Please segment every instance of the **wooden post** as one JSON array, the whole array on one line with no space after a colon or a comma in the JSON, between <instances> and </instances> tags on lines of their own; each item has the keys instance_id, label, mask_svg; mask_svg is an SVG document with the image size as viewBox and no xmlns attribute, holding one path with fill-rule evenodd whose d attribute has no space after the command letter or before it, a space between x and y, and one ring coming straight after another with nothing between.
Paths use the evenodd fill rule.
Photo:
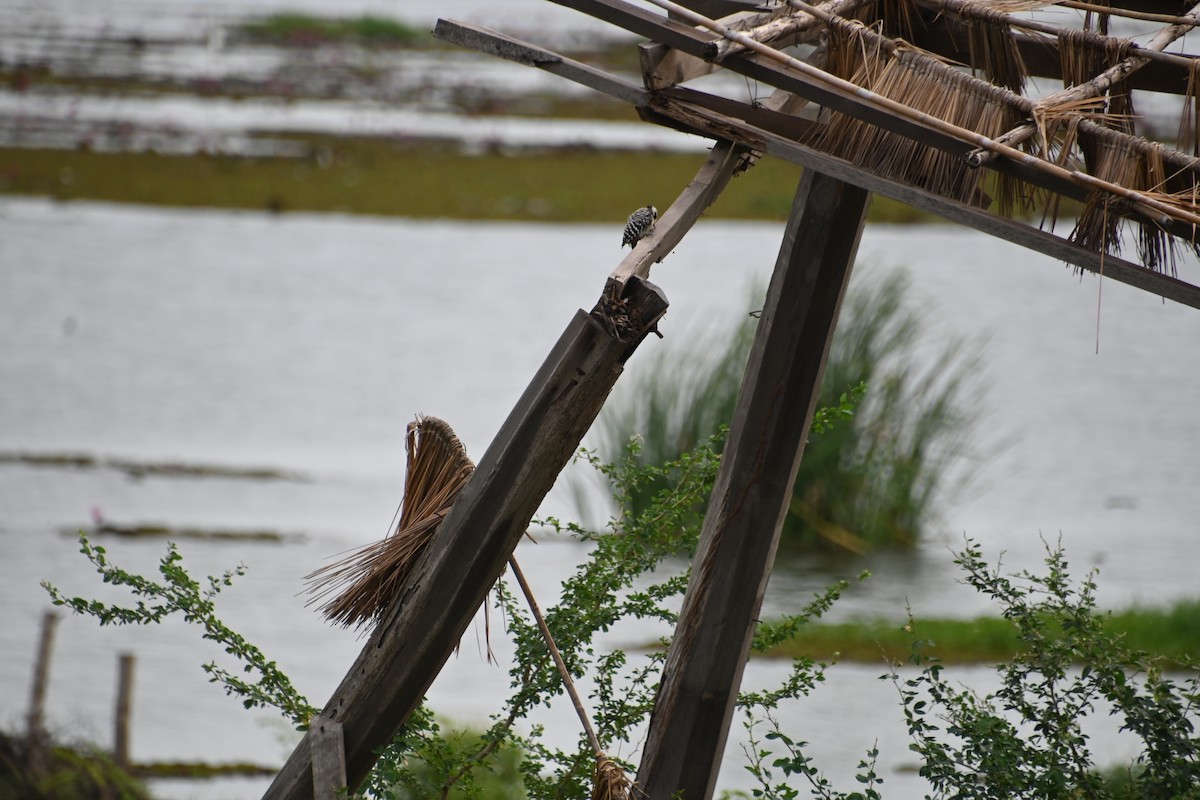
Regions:
<instances>
[{"instance_id":1,"label":"wooden post","mask_svg":"<svg viewBox=\"0 0 1200 800\"><path fill-rule=\"evenodd\" d=\"M578 311L498 433L386 615L379 622L357 660L311 726L335 720L343 725L348 786L355 790L376 761L376 753L402 727L425 694L499 576L541 502L589 428L627 360L665 311L667 303L657 286L632 278L622 288L610 282L592 313ZM313 797L312 752L315 737L310 729L263 798L309 800ZM534 285L529 292L531 310L540 313Z\"/></svg>"},{"instance_id":2,"label":"wooden post","mask_svg":"<svg viewBox=\"0 0 1200 800\"><path fill-rule=\"evenodd\" d=\"M832 334L859 240L869 195L866 191L807 169L798 189L745 374L674 638L668 654L637 777L638 786L648 800L706 800L712 796L744 667L799 462L809 430Z\"/></svg>"},{"instance_id":3,"label":"wooden post","mask_svg":"<svg viewBox=\"0 0 1200 800\"><path fill-rule=\"evenodd\" d=\"M122 653L119 657L118 687L115 711L114 740L114 760L118 766L127 768L130 764L129 748L130 722L134 673L134 656L129 653Z\"/></svg>"},{"instance_id":4,"label":"wooden post","mask_svg":"<svg viewBox=\"0 0 1200 800\"><path fill-rule=\"evenodd\" d=\"M27 718L27 755L32 771L36 774L44 763L46 736L44 724L44 710L55 631L60 617L55 611L47 611L43 614L38 648L35 661L29 711Z\"/></svg>"},{"instance_id":5,"label":"wooden post","mask_svg":"<svg viewBox=\"0 0 1200 800\"><path fill-rule=\"evenodd\" d=\"M312 744L312 776L314 800L338 800L345 797L347 781L343 731L343 726L337 722L320 720L311 728Z\"/></svg>"}]
</instances>

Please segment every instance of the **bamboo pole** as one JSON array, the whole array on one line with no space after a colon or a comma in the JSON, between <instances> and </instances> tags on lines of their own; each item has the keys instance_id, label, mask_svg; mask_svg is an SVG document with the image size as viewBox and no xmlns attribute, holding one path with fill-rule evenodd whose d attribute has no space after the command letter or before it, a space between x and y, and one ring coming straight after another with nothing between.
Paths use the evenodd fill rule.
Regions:
<instances>
[{"instance_id":1,"label":"bamboo pole","mask_svg":"<svg viewBox=\"0 0 1200 800\"><path fill-rule=\"evenodd\" d=\"M1179 23L1195 24L1189 17L1138 11L1116 6L1112 6L1074 0L1058 0L1057 5L1068 8L1136 20L1159 22L1170 24Z\"/></svg>"},{"instance_id":2,"label":"bamboo pole","mask_svg":"<svg viewBox=\"0 0 1200 800\"><path fill-rule=\"evenodd\" d=\"M576 688L529 584L514 556L509 558L508 563L523 594L555 664L563 680L564 686L577 714L589 742L597 758L604 755L601 745L590 720L590 716Z\"/></svg>"}]
</instances>

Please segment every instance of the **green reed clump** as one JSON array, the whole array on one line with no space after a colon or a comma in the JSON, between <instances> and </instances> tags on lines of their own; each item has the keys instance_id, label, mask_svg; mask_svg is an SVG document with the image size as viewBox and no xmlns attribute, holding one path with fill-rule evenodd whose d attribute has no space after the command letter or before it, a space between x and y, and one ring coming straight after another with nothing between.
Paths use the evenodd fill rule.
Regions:
<instances>
[{"instance_id":1,"label":"green reed clump","mask_svg":"<svg viewBox=\"0 0 1200 800\"><path fill-rule=\"evenodd\" d=\"M395 19L373 15L364 15L348 18L326 18L298 12L283 12L242 23L238 28L239 33L252 40L292 46L302 46L345 41L378 46L411 46L431 39L427 33Z\"/></svg>"},{"instance_id":2,"label":"green reed clump","mask_svg":"<svg viewBox=\"0 0 1200 800\"><path fill-rule=\"evenodd\" d=\"M957 337L948 337L917 366L914 357L926 323L911 301L908 276L898 272L871 288L852 291L846 300L826 369L819 402L826 405L844 387L866 383L868 390L850 425L836 426L811 438L802 458L784 528L784 543L864 552L884 544L913 545L936 521L936 504L952 487L948 483L962 463L978 415L979 399L975 378L979 362L978 348Z\"/></svg>"},{"instance_id":3,"label":"green reed clump","mask_svg":"<svg viewBox=\"0 0 1200 800\"><path fill-rule=\"evenodd\" d=\"M844 304L817 404L832 416L814 420L784 524L783 546L838 549L861 553L882 545L912 546L935 521L935 505L959 463L977 415L977 398L970 389L979 356L961 339L947 339L926 361L930 366L918 370L911 359L923 331L923 321L911 304L908 278L900 272L871 285L853 284ZM757 320L749 316L737 324L716 332L694 345L694 353L663 352L633 384L624 404L602 414L599 427L603 453L616 453L631 436L641 437L641 464L659 464L675 459L731 419ZM660 488L656 483L635 490L646 495Z\"/></svg>"}]
</instances>

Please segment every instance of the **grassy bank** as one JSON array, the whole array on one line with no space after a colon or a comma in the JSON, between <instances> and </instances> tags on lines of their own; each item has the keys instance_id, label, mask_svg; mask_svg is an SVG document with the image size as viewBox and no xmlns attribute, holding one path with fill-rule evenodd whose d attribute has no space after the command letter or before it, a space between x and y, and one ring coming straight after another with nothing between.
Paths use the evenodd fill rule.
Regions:
<instances>
[{"instance_id":1,"label":"grassy bank","mask_svg":"<svg viewBox=\"0 0 1200 800\"><path fill-rule=\"evenodd\" d=\"M704 154L619 152L579 149L508 154L489 152L477 155L463 154L459 148L441 144L405 145L378 139L339 139L307 138L313 157L299 159L160 155L154 154L0 148L0 193L173 206L351 213L422 218L572 222L622 222L631 210L649 202L665 209L703 163ZM707 214L711 218L782 220L789 212L800 168L775 160L765 160L731 184ZM928 219L926 215L882 198L875 198L870 216L875 221L907 222Z\"/></svg>"},{"instance_id":2,"label":"grassy bank","mask_svg":"<svg viewBox=\"0 0 1200 800\"><path fill-rule=\"evenodd\" d=\"M768 653L769 658L806 655L819 660L880 662L884 659L903 663L909 656L914 638L933 642L924 652L947 663L997 663L1010 659L1019 646L1013 626L1006 619L978 618L970 620L917 620L910 631L905 624L879 620L836 624L820 624L802 628L796 636ZM1187 659L1200 659L1200 603L1200 599L1182 601L1166 609L1135 609L1113 613L1106 618L1106 629L1123 635L1127 647L1163 658L1167 665L1177 666Z\"/></svg>"},{"instance_id":3,"label":"grassy bank","mask_svg":"<svg viewBox=\"0 0 1200 800\"><path fill-rule=\"evenodd\" d=\"M306 46L334 42L349 42L377 46L410 47L432 44L433 38L428 32L391 18L372 15L341 18L321 17L298 12L283 12L242 23L234 30L237 34L250 40L286 46Z\"/></svg>"}]
</instances>

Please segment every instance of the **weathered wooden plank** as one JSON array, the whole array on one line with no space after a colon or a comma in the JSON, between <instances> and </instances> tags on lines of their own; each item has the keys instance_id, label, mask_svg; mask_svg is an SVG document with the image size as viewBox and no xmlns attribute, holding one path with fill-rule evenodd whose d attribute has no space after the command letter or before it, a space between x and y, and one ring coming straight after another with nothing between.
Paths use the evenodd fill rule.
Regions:
<instances>
[{"instance_id":1,"label":"weathered wooden plank","mask_svg":"<svg viewBox=\"0 0 1200 800\"><path fill-rule=\"evenodd\" d=\"M343 729L341 723L328 720L319 720L306 735L310 738L310 749L312 753L312 776L314 800L338 800L345 797L347 784Z\"/></svg>"},{"instance_id":2,"label":"weathered wooden plank","mask_svg":"<svg viewBox=\"0 0 1200 800\"><path fill-rule=\"evenodd\" d=\"M607 73L599 69L482 26L439 19L433 32L435 37L454 44L550 72L637 106L645 105L648 99L648 92L637 84Z\"/></svg>"},{"instance_id":3,"label":"weathered wooden plank","mask_svg":"<svg viewBox=\"0 0 1200 800\"><path fill-rule=\"evenodd\" d=\"M407 720L453 650L503 568L537 508L589 428L627 360L665 311L668 303L660 290L646 282L631 279L616 298L608 286L592 313L577 312L501 428L391 608L373 632L357 660L312 725L333 721L343 724L348 785L356 789L374 764L377 750L389 741ZM305 736L263 797L273 800L312 800L311 739Z\"/></svg>"},{"instance_id":4,"label":"weathered wooden plank","mask_svg":"<svg viewBox=\"0 0 1200 800\"><path fill-rule=\"evenodd\" d=\"M652 233L640 241L623 260L610 276L610 281L622 287L631 277L647 279L652 265L663 259L676 246L725 187L747 150L727 142L722 142L714 146L698 173L666 211L661 215Z\"/></svg>"},{"instance_id":5,"label":"weathered wooden plank","mask_svg":"<svg viewBox=\"0 0 1200 800\"><path fill-rule=\"evenodd\" d=\"M677 797L704 800L712 796L743 671L799 462L808 434L833 331L862 230L869 194L861 189L813 171L806 171L799 185L742 384L676 630L668 655L637 776L638 787L649 800Z\"/></svg>"}]
</instances>

